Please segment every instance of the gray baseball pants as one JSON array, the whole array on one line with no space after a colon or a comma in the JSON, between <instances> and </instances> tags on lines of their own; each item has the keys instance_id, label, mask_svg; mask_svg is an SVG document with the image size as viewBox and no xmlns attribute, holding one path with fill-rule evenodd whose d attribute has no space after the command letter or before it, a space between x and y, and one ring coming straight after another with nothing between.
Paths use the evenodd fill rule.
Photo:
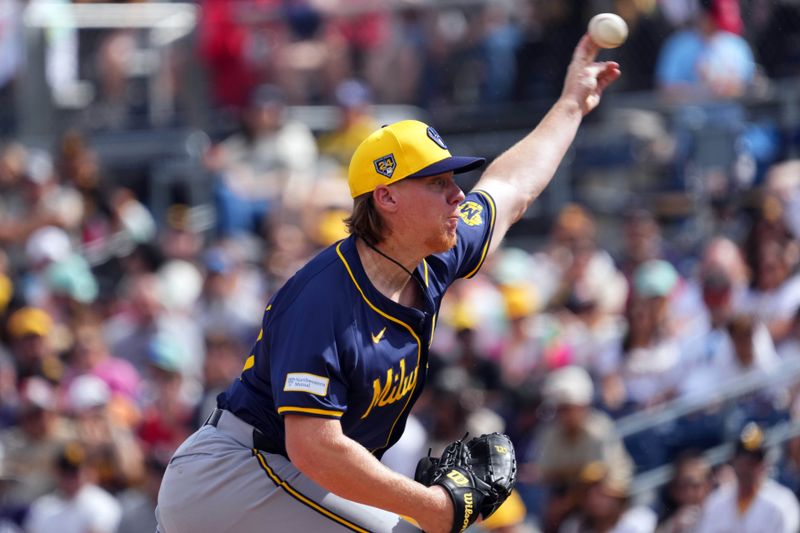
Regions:
<instances>
[{"instance_id":1,"label":"gray baseball pants","mask_svg":"<svg viewBox=\"0 0 800 533\"><path fill-rule=\"evenodd\" d=\"M420 533L419 529L393 513L347 500L330 493L305 476L284 456L256 450L253 444L253 427L225 410L215 426L205 425L188 438L174 454L165 472L159 493L156 514L158 525L157 533L250 533L295 531L300 532L333 532Z\"/></svg>"}]
</instances>

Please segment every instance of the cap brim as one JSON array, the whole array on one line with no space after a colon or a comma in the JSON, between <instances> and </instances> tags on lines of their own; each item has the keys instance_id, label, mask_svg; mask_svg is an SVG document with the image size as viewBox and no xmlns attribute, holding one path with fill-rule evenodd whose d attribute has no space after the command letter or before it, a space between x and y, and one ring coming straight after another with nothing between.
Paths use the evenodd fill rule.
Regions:
<instances>
[{"instance_id":1,"label":"cap brim","mask_svg":"<svg viewBox=\"0 0 800 533\"><path fill-rule=\"evenodd\" d=\"M463 173L480 168L485 164L485 158L477 157L455 156L451 156L442 160L432 164L411 175L406 178L418 178L432 176L452 171L456 174Z\"/></svg>"}]
</instances>

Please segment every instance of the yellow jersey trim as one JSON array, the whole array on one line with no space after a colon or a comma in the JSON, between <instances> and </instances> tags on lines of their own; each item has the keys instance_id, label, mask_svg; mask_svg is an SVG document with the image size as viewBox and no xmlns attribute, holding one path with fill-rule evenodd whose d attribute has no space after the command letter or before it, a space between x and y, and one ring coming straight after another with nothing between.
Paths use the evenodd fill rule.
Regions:
<instances>
[{"instance_id":1,"label":"yellow jersey trim","mask_svg":"<svg viewBox=\"0 0 800 533\"><path fill-rule=\"evenodd\" d=\"M252 453L257 459L261 468L266 472L275 485L300 502L328 518L355 532L362 533L368 533L370 532L323 507L306 496L277 476L269 466L263 456L256 449L252 449Z\"/></svg>"},{"instance_id":2,"label":"yellow jersey trim","mask_svg":"<svg viewBox=\"0 0 800 533\"><path fill-rule=\"evenodd\" d=\"M424 279L425 285L427 288L429 285L429 271L427 263L423 258L424 275Z\"/></svg>"},{"instance_id":3,"label":"yellow jersey trim","mask_svg":"<svg viewBox=\"0 0 800 533\"><path fill-rule=\"evenodd\" d=\"M437 316L434 312L432 319L431 334L430 336L429 349L432 344L434 333L435 333Z\"/></svg>"},{"instance_id":4,"label":"yellow jersey trim","mask_svg":"<svg viewBox=\"0 0 800 533\"><path fill-rule=\"evenodd\" d=\"M480 260L474 269L463 278L468 279L474 276L482 266L485 260L492 239L495 221L496 206L492 197L487 193L483 191L477 190L476 193L484 197L487 201L491 212L488 235L482 251Z\"/></svg>"},{"instance_id":5,"label":"yellow jersey trim","mask_svg":"<svg viewBox=\"0 0 800 533\"><path fill-rule=\"evenodd\" d=\"M405 328L411 335L414 339L417 345L417 368L419 368L421 359L421 341L411 326L400 320L387 314L375 306L366 296L357 281L347 261L341 251L341 241L336 247L337 254L343 263L353 283L367 305L377 313L383 317ZM376 449L387 447L397 423L408 407L410 401L414 394L415 387L410 392L398 416L392 425L384 445Z\"/></svg>"},{"instance_id":6,"label":"yellow jersey trim","mask_svg":"<svg viewBox=\"0 0 800 533\"><path fill-rule=\"evenodd\" d=\"M288 406L278 407L277 413L282 414L288 412L293 412L313 414L332 416L339 418L345 413L343 411L331 410L315 408L309 408Z\"/></svg>"}]
</instances>

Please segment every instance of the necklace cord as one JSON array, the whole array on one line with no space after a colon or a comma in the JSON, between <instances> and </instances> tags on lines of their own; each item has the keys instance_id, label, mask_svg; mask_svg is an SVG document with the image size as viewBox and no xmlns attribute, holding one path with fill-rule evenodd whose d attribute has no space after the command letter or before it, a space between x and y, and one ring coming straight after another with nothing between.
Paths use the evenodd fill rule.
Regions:
<instances>
[{"instance_id":1,"label":"necklace cord","mask_svg":"<svg viewBox=\"0 0 800 533\"><path fill-rule=\"evenodd\" d=\"M366 239L361 237L364 243L370 248L386 259L390 261L396 265L409 275L410 278L416 281L419 286L421 290L423 295L426 294L426 290L419 279L413 275L414 274L401 263L380 250L374 245Z\"/></svg>"}]
</instances>

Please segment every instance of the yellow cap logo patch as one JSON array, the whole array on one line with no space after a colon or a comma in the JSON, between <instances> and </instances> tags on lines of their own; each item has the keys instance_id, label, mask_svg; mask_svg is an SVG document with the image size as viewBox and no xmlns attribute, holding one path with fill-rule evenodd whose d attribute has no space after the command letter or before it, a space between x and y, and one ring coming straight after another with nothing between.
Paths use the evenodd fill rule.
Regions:
<instances>
[{"instance_id":1,"label":"yellow cap logo patch","mask_svg":"<svg viewBox=\"0 0 800 533\"><path fill-rule=\"evenodd\" d=\"M393 154L390 154L383 157L377 159L373 161L375 169L378 173L387 177L387 178L391 178L397 166L396 161Z\"/></svg>"},{"instance_id":2,"label":"yellow cap logo patch","mask_svg":"<svg viewBox=\"0 0 800 533\"><path fill-rule=\"evenodd\" d=\"M459 216L464 223L470 226L477 226L483 224L482 212L484 208L479 204L472 201L462 203L459 209Z\"/></svg>"}]
</instances>

